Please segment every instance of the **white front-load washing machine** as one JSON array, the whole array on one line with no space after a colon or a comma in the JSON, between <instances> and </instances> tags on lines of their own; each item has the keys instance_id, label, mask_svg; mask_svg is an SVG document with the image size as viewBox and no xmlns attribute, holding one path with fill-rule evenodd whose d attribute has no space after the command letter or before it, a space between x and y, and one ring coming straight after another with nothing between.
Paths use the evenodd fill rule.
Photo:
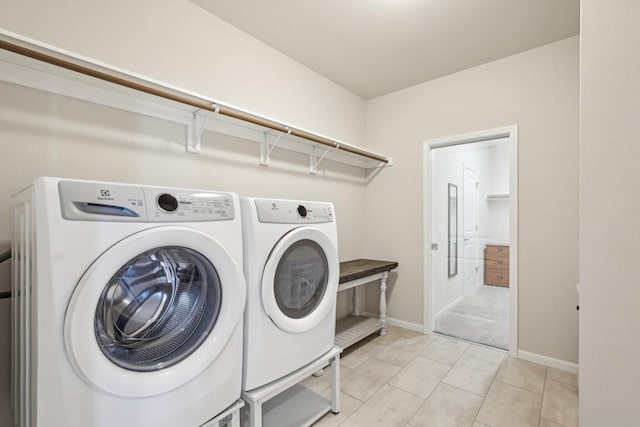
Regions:
<instances>
[{"instance_id":1,"label":"white front-load washing machine","mask_svg":"<svg viewBox=\"0 0 640 427\"><path fill-rule=\"evenodd\" d=\"M339 279L339 266L337 244L337 230L334 209L331 203L251 198L240 198L243 221L244 272L247 283L247 303L245 311L243 390L252 390L282 377L317 359L333 347L335 328L336 296Z\"/></svg>"},{"instance_id":2,"label":"white front-load washing machine","mask_svg":"<svg viewBox=\"0 0 640 427\"><path fill-rule=\"evenodd\" d=\"M241 222L237 195L229 193L46 178L42 178L14 197L13 282L14 301L13 320L13 408L15 425L22 427L143 427L198 427L217 415L240 397L243 318L246 290L242 270Z\"/></svg>"}]
</instances>

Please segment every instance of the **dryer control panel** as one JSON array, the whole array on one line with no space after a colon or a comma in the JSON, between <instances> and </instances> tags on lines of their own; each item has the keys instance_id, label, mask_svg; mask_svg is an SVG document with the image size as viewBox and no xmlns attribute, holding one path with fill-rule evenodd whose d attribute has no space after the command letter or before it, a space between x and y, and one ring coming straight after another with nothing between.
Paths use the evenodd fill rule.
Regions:
<instances>
[{"instance_id":1,"label":"dryer control panel","mask_svg":"<svg viewBox=\"0 0 640 427\"><path fill-rule=\"evenodd\" d=\"M263 223L302 224L325 223L334 222L333 206L331 203L319 202L301 202L288 200L264 199L256 199L255 202L259 221Z\"/></svg>"},{"instance_id":2,"label":"dryer control panel","mask_svg":"<svg viewBox=\"0 0 640 427\"><path fill-rule=\"evenodd\" d=\"M230 193L206 192L120 184L73 181L60 181L58 184L62 214L66 220L125 222L190 222L232 220L235 216L233 197Z\"/></svg>"}]
</instances>

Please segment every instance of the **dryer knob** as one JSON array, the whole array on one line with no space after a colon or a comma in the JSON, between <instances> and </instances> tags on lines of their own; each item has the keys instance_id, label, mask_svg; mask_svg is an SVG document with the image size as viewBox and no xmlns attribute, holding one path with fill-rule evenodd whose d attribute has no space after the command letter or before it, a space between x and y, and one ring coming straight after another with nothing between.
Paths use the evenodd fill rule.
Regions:
<instances>
[{"instance_id":1,"label":"dryer knob","mask_svg":"<svg viewBox=\"0 0 640 427\"><path fill-rule=\"evenodd\" d=\"M307 210L303 205L299 205L297 209L298 212L300 216L304 218L305 217L307 216Z\"/></svg>"},{"instance_id":2,"label":"dryer knob","mask_svg":"<svg viewBox=\"0 0 640 427\"><path fill-rule=\"evenodd\" d=\"M175 212L178 208L178 202L176 198L170 194L165 193L160 195L159 195L157 199L157 203L160 209L166 212Z\"/></svg>"}]
</instances>

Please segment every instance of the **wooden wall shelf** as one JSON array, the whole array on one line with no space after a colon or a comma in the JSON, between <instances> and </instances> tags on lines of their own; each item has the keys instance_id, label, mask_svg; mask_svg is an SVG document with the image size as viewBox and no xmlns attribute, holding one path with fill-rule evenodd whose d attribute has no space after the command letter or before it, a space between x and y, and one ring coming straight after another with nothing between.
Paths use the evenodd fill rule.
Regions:
<instances>
[{"instance_id":1,"label":"wooden wall shelf","mask_svg":"<svg viewBox=\"0 0 640 427\"><path fill-rule=\"evenodd\" d=\"M203 131L207 130L260 143L260 164L268 166L272 149L277 148L303 153L309 156L309 173L315 174L320 163L325 159L348 164L366 169L386 167L393 164L391 159L368 150L220 102L212 98L192 92L124 70L0 29L0 80L94 103L179 123L187 127L186 151L199 154L201 148L200 139Z\"/></svg>"}]
</instances>

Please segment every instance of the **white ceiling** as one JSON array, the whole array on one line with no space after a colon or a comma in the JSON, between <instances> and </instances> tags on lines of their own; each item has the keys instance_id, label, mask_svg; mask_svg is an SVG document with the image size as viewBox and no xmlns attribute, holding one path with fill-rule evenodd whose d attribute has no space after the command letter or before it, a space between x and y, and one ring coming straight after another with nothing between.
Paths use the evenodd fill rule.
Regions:
<instances>
[{"instance_id":1,"label":"white ceiling","mask_svg":"<svg viewBox=\"0 0 640 427\"><path fill-rule=\"evenodd\" d=\"M368 99L572 36L579 33L579 0L268 0L190 0L208 11L362 97Z\"/></svg>"}]
</instances>

